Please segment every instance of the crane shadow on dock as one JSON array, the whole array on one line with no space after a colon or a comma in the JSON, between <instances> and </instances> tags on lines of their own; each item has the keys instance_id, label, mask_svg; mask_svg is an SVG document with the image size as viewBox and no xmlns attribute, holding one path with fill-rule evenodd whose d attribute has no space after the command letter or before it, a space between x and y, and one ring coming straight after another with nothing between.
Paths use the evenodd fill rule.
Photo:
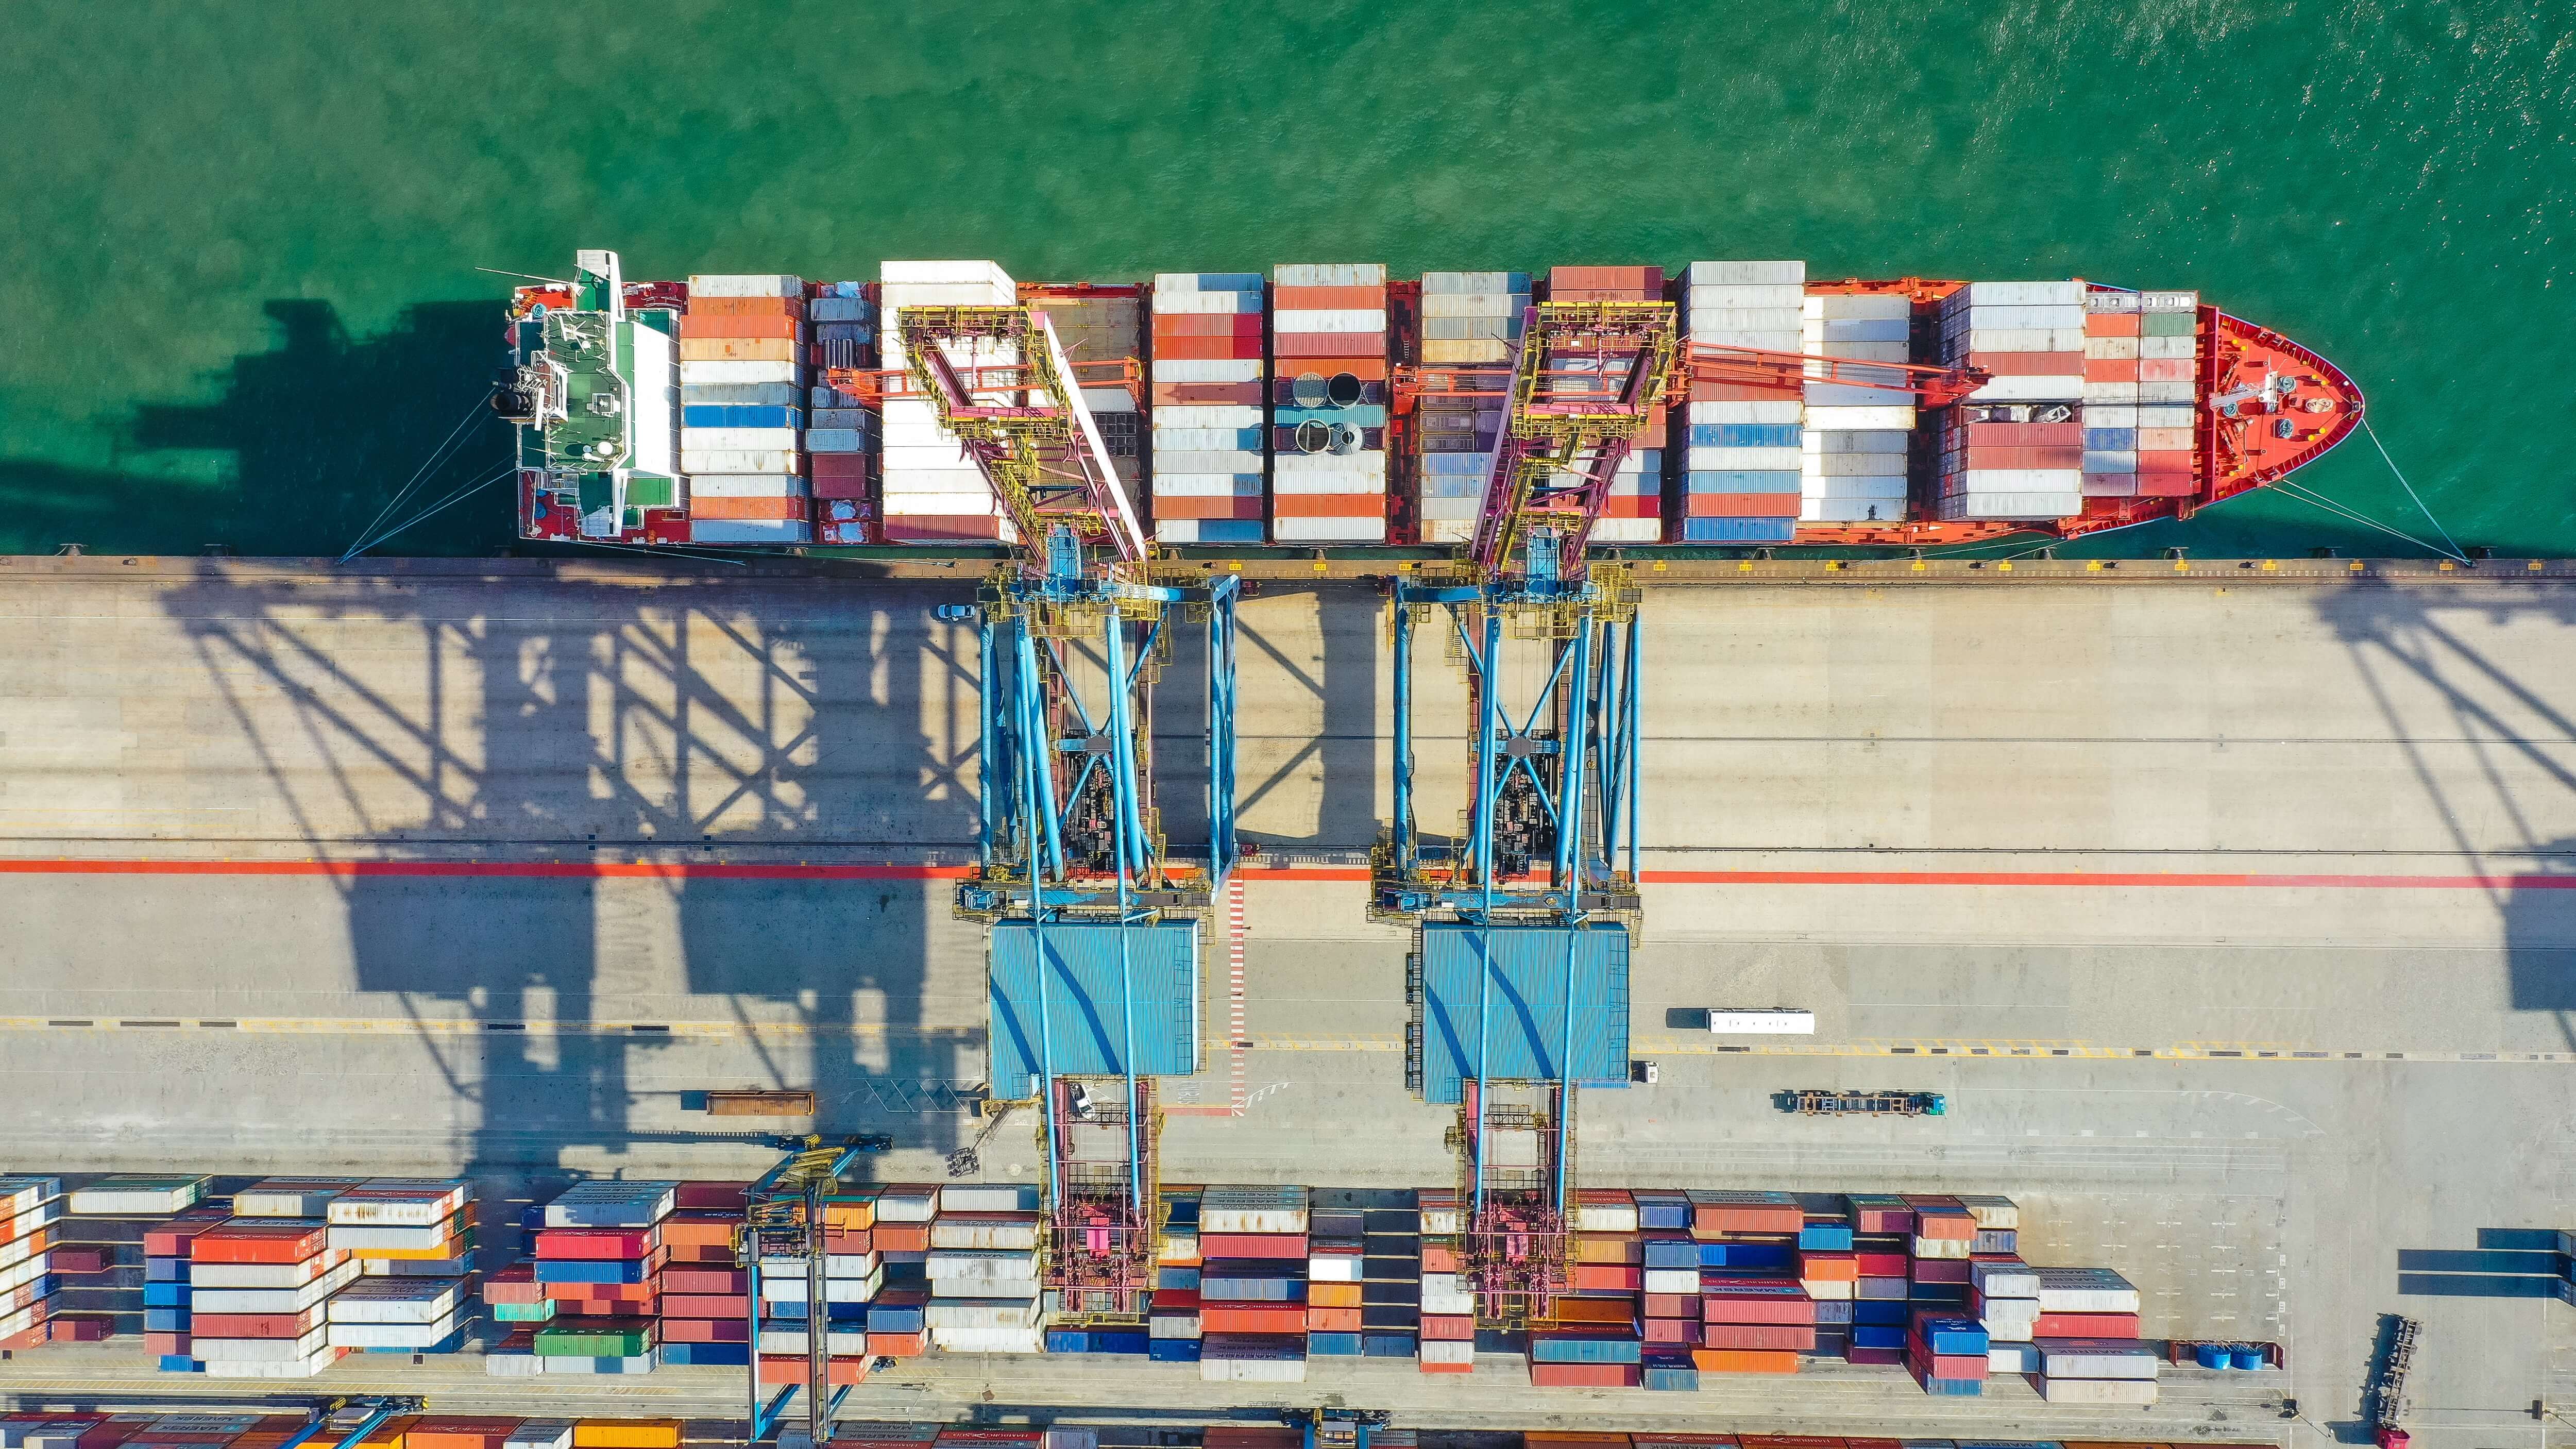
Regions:
<instances>
[{"instance_id":1,"label":"crane shadow on dock","mask_svg":"<svg viewBox=\"0 0 2576 1449\"><path fill-rule=\"evenodd\" d=\"M2505 996L2511 1011L2549 1013L2563 1047L2576 1050L2576 701L2563 674L2540 678L2506 667L2470 643L2445 617L2480 614L2490 621L2561 631L2576 627L2576 603L2563 588L2524 591L2503 578L2492 592L2364 584L2318 593L2319 614L2337 628L2419 787L2436 808L2451 848L2481 883L2501 922L2506 963Z\"/></svg>"}]
</instances>

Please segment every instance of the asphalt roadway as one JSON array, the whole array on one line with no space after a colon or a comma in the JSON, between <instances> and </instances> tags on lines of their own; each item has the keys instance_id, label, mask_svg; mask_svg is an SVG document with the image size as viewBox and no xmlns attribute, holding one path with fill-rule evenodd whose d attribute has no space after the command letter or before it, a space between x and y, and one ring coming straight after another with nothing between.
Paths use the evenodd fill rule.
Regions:
<instances>
[{"instance_id":1,"label":"asphalt roadway","mask_svg":"<svg viewBox=\"0 0 2576 1449\"><path fill-rule=\"evenodd\" d=\"M2118 583L1650 588L1645 931L1632 982L1637 1054L1661 1063L1657 1087L1583 1094L1579 1177L1597 1184L1997 1191L2023 1202L2032 1257L2118 1266L2148 1293L2147 1333L2284 1341L2291 1375L2177 1380L2141 1426L2010 1399L1962 1410L1820 1374L1691 1400L1733 1426L1894 1432L2093 1437L2349 1438L2381 1313L2424 1321L2414 1424L2430 1446L2540 1442L2532 1401L2576 1402L2576 1312L2474 1282L2399 1280L2401 1264L2575 1221L2576 685L2565 666L2576 587L2560 581ZM929 614L972 582L845 587L809 579L648 577L615 569L454 574L18 562L0 581L0 1047L0 1166L743 1175L767 1158L682 1102L708 1086L813 1086L830 1127L895 1133L889 1178L929 1178L976 1127L960 1106L984 1074L981 935L948 911L974 814L973 639ZM1446 1118L1402 1089L1402 932L1365 921L1355 872L1384 812L1388 665L1382 605L1364 585L1268 583L1243 609L1245 931L1239 987L1221 938L1209 956L1203 1072L1166 1090L1165 1180L1442 1185ZM862 1390L847 1412L888 1418L1013 1392L1087 1403L1050 1371L962 1362ZM1935 1088L1951 1098L1941 1121L1813 1122L1774 1113L1767 1094L1788 1086ZM1460 805L1459 694L1426 644L1419 715L1429 829ZM1483 1373L1465 1387L1412 1375L1377 1386L1429 1422L1533 1424L1550 1400L1497 1397ZM1688 1025L1697 1008L1778 1004L1815 1010L1817 1037L1734 1051ZM1157 749L1177 777L1201 759L1187 640L1166 669ZM984 1146L990 1176L1036 1172L1024 1115ZM54 1383L78 1357L0 1363L0 1392ZM1190 840L1204 805L1183 788L1161 802L1173 838ZM1585 1411L1644 1424L1672 1412L1629 1394Z\"/></svg>"}]
</instances>

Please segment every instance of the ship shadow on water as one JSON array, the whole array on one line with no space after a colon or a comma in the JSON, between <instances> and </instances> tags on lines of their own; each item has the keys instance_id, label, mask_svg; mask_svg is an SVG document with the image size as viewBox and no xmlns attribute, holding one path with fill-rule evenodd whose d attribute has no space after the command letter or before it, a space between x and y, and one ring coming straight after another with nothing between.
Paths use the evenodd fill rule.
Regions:
<instances>
[{"instance_id":1,"label":"ship shadow on water","mask_svg":"<svg viewBox=\"0 0 2576 1449\"><path fill-rule=\"evenodd\" d=\"M2320 591L2318 612L2339 631L2393 738L2401 741L2416 784L2436 806L2451 849L2479 876L2501 922L2509 1010L2550 1014L2561 1049L2576 1049L2576 826L2576 698L2566 672L2536 677L2485 654L2445 619L2474 614L2492 623L2565 632L2576 625L2576 606L2562 587L2523 588L2506 579L2495 588L2357 585ZM2475 769L2445 768L2429 756L2435 748L2471 750ZM2441 710L2440 739L2421 706L2428 700Z\"/></svg>"}]
</instances>

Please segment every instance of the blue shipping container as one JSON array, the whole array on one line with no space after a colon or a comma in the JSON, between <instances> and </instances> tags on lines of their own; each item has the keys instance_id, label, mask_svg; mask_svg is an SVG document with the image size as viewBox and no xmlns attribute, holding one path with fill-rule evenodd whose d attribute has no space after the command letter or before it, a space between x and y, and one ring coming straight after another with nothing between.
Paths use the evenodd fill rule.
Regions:
<instances>
[{"instance_id":1,"label":"blue shipping container","mask_svg":"<svg viewBox=\"0 0 2576 1449\"><path fill-rule=\"evenodd\" d=\"M701 405L683 404L682 421L683 428L759 428L766 429L795 428L804 426L802 410L791 406L723 405Z\"/></svg>"},{"instance_id":2,"label":"blue shipping container","mask_svg":"<svg viewBox=\"0 0 2576 1449\"><path fill-rule=\"evenodd\" d=\"M1422 471L1425 475L1470 476L1481 478L1492 471L1491 453L1471 452L1426 453L1421 457Z\"/></svg>"},{"instance_id":3,"label":"blue shipping container","mask_svg":"<svg viewBox=\"0 0 2576 1449\"><path fill-rule=\"evenodd\" d=\"M1687 1229L1691 1226L1692 1212L1687 1196L1677 1193L1635 1193L1633 1197L1643 1229Z\"/></svg>"},{"instance_id":4,"label":"blue shipping container","mask_svg":"<svg viewBox=\"0 0 2576 1449\"><path fill-rule=\"evenodd\" d=\"M1696 1391L1700 1386L1698 1369L1687 1360L1677 1362L1652 1362L1643 1367L1642 1388L1655 1391Z\"/></svg>"},{"instance_id":5,"label":"blue shipping container","mask_svg":"<svg viewBox=\"0 0 2576 1449\"><path fill-rule=\"evenodd\" d=\"M1086 1353L1090 1351L1090 1334L1085 1330L1065 1328L1051 1328L1046 1331L1044 1339L1044 1350L1049 1353Z\"/></svg>"},{"instance_id":6,"label":"blue shipping container","mask_svg":"<svg viewBox=\"0 0 2576 1449\"><path fill-rule=\"evenodd\" d=\"M1642 1343L1637 1339L1569 1335L1542 1333L1531 1335L1529 1356L1533 1362L1598 1364L1607 1363L1642 1363Z\"/></svg>"},{"instance_id":7,"label":"blue shipping container","mask_svg":"<svg viewBox=\"0 0 2576 1449\"><path fill-rule=\"evenodd\" d=\"M1650 1239L1643 1242L1643 1266L1648 1269L1670 1269L1693 1268L1700 1266L1703 1245L1688 1239Z\"/></svg>"},{"instance_id":8,"label":"blue shipping container","mask_svg":"<svg viewBox=\"0 0 2576 1449\"><path fill-rule=\"evenodd\" d=\"M920 1304L879 1304L861 1305L865 1310L865 1322L869 1331L895 1334L924 1332L925 1328L925 1306Z\"/></svg>"},{"instance_id":9,"label":"blue shipping container","mask_svg":"<svg viewBox=\"0 0 2576 1449\"><path fill-rule=\"evenodd\" d=\"M1322 1332L1310 1332L1307 1336L1307 1352L1313 1356L1360 1356L1362 1352L1362 1337L1359 1333L1326 1331Z\"/></svg>"},{"instance_id":10,"label":"blue shipping container","mask_svg":"<svg viewBox=\"0 0 2576 1449\"><path fill-rule=\"evenodd\" d=\"M1196 1363L1201 1358L1201 1340L1171 1339L1152 1339L1147 1356L1153 1362Z\"/></svg>"},{"instance_id":11,"label":"blue shipping container","mask_svg":"<svg viewBox=\"0 0 2576 1449\"><path fill-rule=\"evenodd\" d=\"M1794 1251L1789 1245L1776 1243L1709 1242L1698 1244L1700 1267L1763 1270L1787 1270L1795 1265Z\"/></svg>"},{"instance_id":12,"label":"blue shipping container","mask_svg":"<svg viewBox=\"0 0 2576 1449\"><path fill-rule=\"evenodd\" d=\"M165 1356L158 1357L157 1364L158 1370L164 1372L202 1372L204 1367L203 1363L187 1356Z\"/></svg>"},{"instance_id":13,"label":"blue shipping container","mask_svg":"<svg viewBox=\"0 0 2576 1449\"><path fill-rule=\"evenodd\" d=\"M1822 1251L1850 1251L1853 1247L1855 1232L1848 1225L1818 1225L1812 1224L1800 1230L1797 1245L1801 1250Z\"/></svg>"},{"instance_id":14,"label":"blue shipping container","mask_svg":"<svg viewBox=\"0 0 2576 1449\"><path fill-rule=\"evenodd\" d=\"M1856 1323L1850 1330L1850 1341L1854 1347L1872 1349L1902 1349L1905 1345L1906 1334L1903 1328L1895 1325Z\"/></svg>"},{"instance_id":15,"label":"blue shipping container","mask_svg":"<svg viewBox=\"0 0 2576 1449\"><path fill-rule=\"evenodd\" d=\"M184 1258L162 1257L146 1258L146 1281L153 1283L174 1282L184 1284L190 1281L190 1261Z\"/></svg>"},{"instance_id":16,"label":"blue shipping container","mask_svg":"<svg viewBox=\"0 0 2576 1449\"><path fill-rule=\"evenodd\" d=\"M143 1303L146 1308L183 1308L189 1305L191 1298L190 1287L184 1283L158 1283L146 1282Z\"/></svg>"},{"instance_id":17,"label":"blue shipping container","mask_svg":"<svg viewBox=\"0 0 2576 1449\"><path fill-rule=\"evenodd\" d=\"M1148 1352L1151 1342L1150 1331L1142 1328L1112 1328L1091 1330L1091 1353L1142 1356Z\"/></svg>"},{"instance_id":18,"label":"blue shipping container","mask_svg":"<svg viewBox=\"0 0 2576 1449\"><path fill-rule=\"evenodd\" d=\"M190 1329L191 1315L189 1310L182 1308L147 1308L143 1315L145 1332L186 1333Z\"/></svg>"},{"instance_id":19,"label":"blue shipping container","mask_svg":"<svg viewBox=\"0 0 2576 1449\"><path fill-rule=\"evenodd\" d=\"M543 1283L600 1284L638 1284L646 1281L646 1262L642 1260L592 1260L538 1259L533 1264L535 1282Z\"/></svg>"},{"instance_id":20,"label":"blue shipping container","mask_svg":"<svg viewBox=\"0 0 2576 1449\"><path fill-rule=\"evenodd\" d=\"M1901 1301L1879 1301L1861 1300L1851 1303L1852 1314L1851 1321L1860 1324L1883 1324L1903 1327L1909 1319L1909 1306Z\"/></svg>"},{"instance_id":21,"label":"blue shipping container","mask_svg":"<svg viewBox=\"0 0 2576 1449\"><path fill-rule=\"evenodd\" d=\"M1413 1334L1381 1333L1363 1334L1363 1356L1371 1357L1408 1359L1416 1356L1418 1351L1417 1340Z\"/></svg>"},{"instance_id":22,"label":"blue shipping container","mask_svg":"<svg viewBox=\"0 0 2576 1449\"><path fill-rule=\"evenodd\" d=\"M1198 526L1199 543L1208 544L1258 544L1262 542L1263 523L1256 520L1200 520Z\"/></svg>"},{"instance_id":23,"label":"blue shipping container","mask_svg":"<svg viewBox=\"0 0 2576 1449\"><path fill-rule=\"evenodd\" d=\"M2083 448L2087 450L2108 451L2135 451L2137 447L2137 430L2133 428L2086 428L2084 432Z\"/></svg>"},{"instance_id":24,"label":"blue shipping container","mask_svg":"<svg viewBox=\"0 0 2576 1449\"><path fill-rule=\"evenodd\" d=\"M1983 1380L1934 1378L1929 1376L1919 1376L1918 1380L1928 1395L1958 1397L1982 1395Z\"/></svg>"},{"instance_id":25,"label":"blue shipping container","mask_svg":"<svg viewBox=\"0 0 2576 1449\"><path fill-rule=\"evenodd\" d=\"M1290 428L1309 420L1327 423L1342 423L1364 428L1384 428L1387 424L1387 409L1382 405L1356 405L1342 408L1325 407L1309 408L1286 406L1275 408L1273 416L1273 426Z\"/></svg>"},{"instance_id":26,"label":"blue shipping container","mask_svg":"<svg viewBox=\"0 0 2576 1449\"><path fill-rule=\"evenodd\" d=\"M1723 423L1719 424L1694 424L1689 427L1689 447L1801 447L1801 425L1793 423L1770 424Z\"/></svg>"},{"instance_id":27,"label":"blue shipping container","mask_svg":"<svg viewBox=\"0 0 2576 1449\"><path fill-rule=\"evenodd\" d=\"M662 1363L672 1366L701 1367L747 1367L750 1359L750 1346L742 1343L664 1343L660 1349Z\"/></svg>"},{"instance_id":28,"label":"blue shipping container","mask_svg":"<svg viewBox=\"0 0 2576 1449\"><path fill-rule=\"evenodd\" d=\"M1855 1300L1819 1300L1816 1305L1816 1320L1819 1325L1848 1325L1854 1321Z\"/></svg>"},{"instance_id":29,"label":"blue shipping container","mask_svg":"<svg viewBox=\"0 0 2576 1449\"><path fill-rule=\"evenodd\" d=\"M1156 1286L1161 1289L1182 1290L1195 1290L1200 1287L1201 1277L1199 1268L1163 1267L1158 1270Z\"/></svg>"}]
</instances>

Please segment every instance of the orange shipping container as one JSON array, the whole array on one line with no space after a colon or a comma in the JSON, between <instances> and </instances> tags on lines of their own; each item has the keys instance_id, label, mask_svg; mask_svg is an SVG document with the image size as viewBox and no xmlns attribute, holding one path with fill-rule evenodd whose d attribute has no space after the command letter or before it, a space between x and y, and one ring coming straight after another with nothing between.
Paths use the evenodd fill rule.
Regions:
<instances>
[{"instance_id":1,"label":"orange shipping container","mask_svg":"<svg viewBox=\"0 0 2576 1449\"><path fill-rule=\"evenodd\" d=\"M678 1449L683 1427L682 1421L670 1419L585 1419L576 1422L573 1439L574 1449Z\"/></svg>"},{"instance_id":2,"label":"orange shipping container","mask_svg":"<svg viewBox=\"0 0 2576 1449\"><path fill-rule=\"evenodd\" d=\"M809 1371L808 1360L800 1356L761 1355L758 1360L760 1382L765 1385L800 1384L806 1382ZM867 1358L833 1357L827 1360L827 1383L836 1386L855 1385L865 1382L869 1362Z\"/></svg>"},{"instance_id":3,"label":"orange shipping container","mask_svg":"<svg viewBox=\"0 0 2576 1449\"><path fill-rule=\"evenodd\" d=\"M729 316L785 316L801 318L805 310L803 298L769 297L692 297L683 317Z\"/></svg>"},{"instance_id":4,"label":"orange shipping container","mask_svg":"<svg viewBox=\"0 0 2576 1449\"><path fill-rule=\"evenodd\" d=\"M1571 1271L1573 1286L1580 1291L1636 1292L1642 1289L1642 1267L1621 1265L1576 1264Z\"/></svg>"},{"instance_id":5,"label":"orange shipping container","mask_svg":"<svg viewBox=\"0 0 2576 1449\"><path fill-rule=\"evenodd\" d=\"M1260 339L1256 335L1250 338L1228 337L1157 337L1154 349L1156 358L1172 360L1258 360L1261 354Z\"/></svg>"},{"instance_id":6,"label":"orange shipping container","mask_svg":"<svg viewBox=\"0 0 2576 1449\"><path fill-rule=\"evenodd\" d=\"M1358 1283L1313 1282L1309 1284L1307 1301L1310 1307L1327 1308L1358 1308L1364 1305L1363 1286Z\"/></svg>"},{"instance_id":7,"label":"orange shipping container","mask_svg":"<svg viewBox=\"0 0 2576 1449\"><path fill-rule=\"evenodd\" d=\"M1277 310L1382 310L1386 305L1386 289L1382 286L1281 286L1273 289L1272 306Z\"/></svg>"},{"instance_id":8,"label":"orange shipping container","mask_svg":"<svg viewBox=\"0 0 2576 1449\"><path fill-rule=\"evenodd\" d=\"M1459 1257L1456 1249L1452 1246L1424 1242L1421 1249L1421 1271L1427 1273L1453 1273L1459 1271Z\"/></svg>"},{"instance_id":9,"label":"orange shipping container","mask_svg":"<svg viewBox=\"0 0 2576 1449\"><path fill-rule=\"evenodd\" d=\"M823 1208L823 1221L827 1230L865 1230L874 1227L876 1219L876 1201L872 1198L855 1200L827 1201ZM823 456L865 458L865 454L822 455Z\"/></svg>"},{"instance_id":10,"label":"orange shipping container","mask_svg":"<svg viewBox=\"0 0 2576 1449\"><path fill-rule=\"evenodd\" d=\"M782 315L758 316L706 316L690 313L680 318L680 337L685 340L715 338L781 338L795 340L802 326L798 319Z\"/></svg>"},{"instance_id":11,"label":"orange shipping container","mask_svg":"<svg viewBox=\"0 0 2576 1449\"><path fill-rule=\"evenodd\" d=\"M2087 313L2083 333L2089 337L2135 337L2141 335L2141 313Z\"/></svg>"},{"instance_id":12,"label":"orange shipping container","mask_svg":"<svg viewBox=\"0 0 2576 1449\"><path fill-rule=\"evenodd\" d=\"M1258 314L1157 314L1153 323L1153 335L1156 339L1226 337L1258 339L1262 335L1264 319Z\"/></svg>"},{"instance_id":13,"label":"orange shipping container","mask_svg":"<svg viewBox=\"0 0 2576 1449\"><path fill-rule=\"evenodd\" d=\"M1260 497L1158 495L1153 500L1153 512L1157 519L1259 521L1264 516Z\"/></svg>"},{"instance_id":14,"label":"orange shipping container","mask_svg":"<svg viewBox=\"0 0 2576 1449\"><path fill-rule=\"evenodd\" d=\"M2084 362L2084 377L2087 382L2133 382L2139 380L2140 362L2135 359L2088 359Z\"/></svg>"},{"instance_id":15,"label":"orange shipping container","mask_svg":"<svg viewBox=\"0 0 2576 1449\"><path fill-rule=\"evenodd\" d=\"M1559 1323L1622 1324L1633 1322L1637 1315L1638 1302L1628 1298L1598 1298L1565 1296L1554 1299L1554 1314Z\"/></svg>"},{"instance_id":16,"label":"orange shipping container","mask_svg":"<svg viewBox=\"0 0 2576 1449\"><path fill-rule=\"evenodd\" d=\"M1799 1273L1802 1279L1826 1282L1856 1281L1858 1277L1858 1264L1855 1256L1846 1254L1806 1253L1801 1256Z\"/></svg>"},{"instance_id":17,"label":"orange shipping container","mask_svg":"<svg viewBox=\"0 0 2576 1449\"><path fill-rule=\"evenodd\" d=\"M678 343L680 361L757 361L790 362L800 360L796 344L788 339L720 338L684 339Z\"/></svg>"},{"instance_id":18,"label":"orange shipping container","mask_svg":"<svg viewBox=\"0 0 2576 1449\"><path fill-rule=\"evenodd\" d=\"M1634 1234L1584 1233L1575 1236L1576 1262L1602 1264L1643 1264L1642 1238Z\"/></svg>"},{"instance_id":19,"label":"orange shipping container","mask_svg":"<svg viewBox=\"0 0 2576 1449\"><path fill-rule=\"evenodd\" d=\"M1294 1305L1204 1304L1200 1313L1203 1333L1298 1333L1304 1330L1306 1309Z\"/></svg>"},{"instance_id":20,"label":"orange shipping container","mask_svg":"<svg viewBox=\"0 0 2576 1449\"><path fill-rule=\"evenodd\" d=\"M1347 1308L1321 1308L1310 1305L1306 1311L1305 1327L1308 1332L1361 1332L1363 1325L1363 1309L1355 1307Z\"/></svg>"},{"instance_id":21,"label":"orange shipping container","mask_svg":"<svg viewBox=\"0 0 2576 1449\"><path fill-rule=\"evenodd\" d=\"M1282 494L1272 497L1274 516L1281 518L1380 518L1386 513L1386 495L1379 493ZM1158 499L1157 512L1162 512Z\"/></svg>"},{"instance_id":22,"label":"orange shipping container","mask_svg":"<svg viewBox=\"0 0 2576 1449\"><path fill-rule=\"evenodd\" d=\"M881 1224L871 1230L875 1249L881 1252L927 1251L929 1244L929 1225L925 1223Z\"/></svg>"},{"instance_id":23,"label":"orange shipping container","mask_svg":"<svg viewBox=\"0 0 2576 1449\"><path fill-rule=\"evenodd\" d=\"M1284 369L1295 359L1368 358L1384 358L1388 346L1384 333L1325 333L1303 332L1275 334L1273 351Z\"/></svg>"},{"instance_id":24,"label":"orange shipping container","mask_svg":"<svg viewBox=\"0 0 2576 1449\"><path fill-rule=\"evenodd\" d=\"M1724 1350L1696 1349L1691 1352L1692 1361L1703 1372L1788 1374L1798 1372L1799 1353L1792 1351Z\"/></svg>"},{"instance_id":25,"label":"orange shipping container","mask_svg":"<svg viewBox=\"0 0 2576 1449\"><path fill-rule=\"evenodd\" d=\"M435 1416L424 1418L407 1433L405 1449L500 1449L520 1421L507 1419Z\"/></svg>"},{"instance_id":26,"label":"orange shipping container","mask_svg":"<svg viewBox=\"0 0 2576 1449\"><path fill-rule=\"evenodd\" d=\"M670 1247L715 1245L730 1246L735 1228L740 1219L710 1214L676 1214L664 1219L660 1226L662 1244Z\"/></svg>"},{"instance_id":27,"label":"orange shipping container","mask_svg":"<svg viewBox=\"0 0 2576 1449\"><path fill-rule=\"evenodd\" d=\"M713 520L796 520L808 517L809 501L801 498L727 497L692 497L688 510L693 518Z\"/></svg>"}]
</instances>

